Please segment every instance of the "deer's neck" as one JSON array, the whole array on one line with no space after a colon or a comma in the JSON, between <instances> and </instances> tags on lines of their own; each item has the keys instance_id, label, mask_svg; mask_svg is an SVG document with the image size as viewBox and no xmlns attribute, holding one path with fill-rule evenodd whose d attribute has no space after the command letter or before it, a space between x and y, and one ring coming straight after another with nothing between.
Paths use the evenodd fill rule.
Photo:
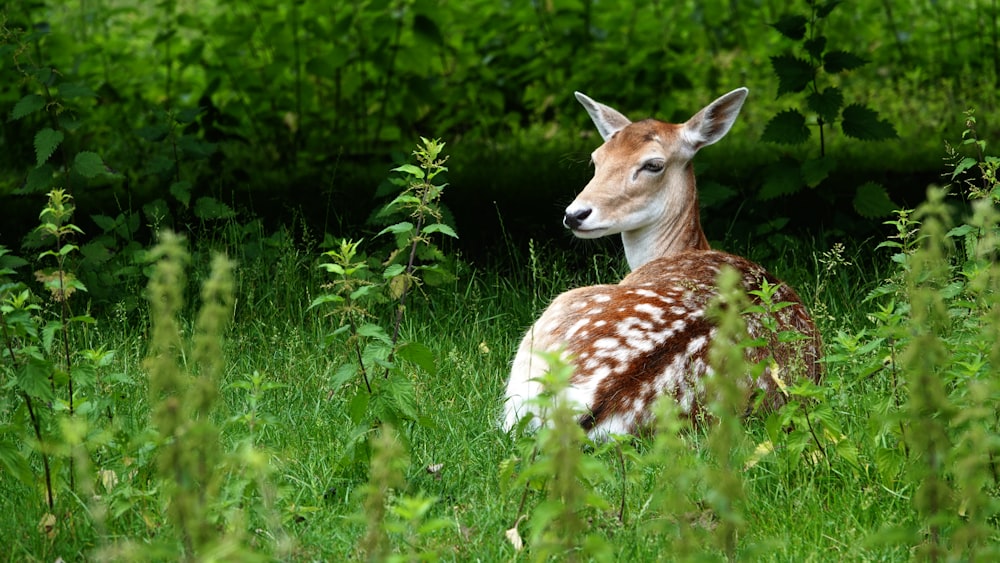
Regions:
<instances>
[{"instance_id":1,"label":"deer's neck","mask_svg":"<svg viewBox=\"0 0 1000 563\"><path fill-rule=\"evenodd\" d=\"M642 228L622 233L622 239L627 260L631 270L635 270L652 260L671 256L684 251L693 250L708 250L710 247L701 225L699 207L693 171L689 168L677 185L668 186L667 193L675 195L665 203L663 219Z\"/></svg>"}]
</instances>

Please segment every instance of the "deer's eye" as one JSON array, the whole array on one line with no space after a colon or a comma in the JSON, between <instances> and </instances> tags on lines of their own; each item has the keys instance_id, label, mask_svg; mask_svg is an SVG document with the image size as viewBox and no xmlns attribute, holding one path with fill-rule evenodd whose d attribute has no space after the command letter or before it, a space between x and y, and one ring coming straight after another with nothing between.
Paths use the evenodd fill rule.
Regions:
<instances>
[{"instance_id":1,"label":"deer's eye","mask_svg":"<svg viewBox=\"0 0 1000 563\"><path fill-rule=\"evenodd\" d=\"M659 172L663 170L665 165L663 160L659 159L655 159L647 161L643 164L641 170L650 172L655 173Z\"/></svg>"}]
</instances>

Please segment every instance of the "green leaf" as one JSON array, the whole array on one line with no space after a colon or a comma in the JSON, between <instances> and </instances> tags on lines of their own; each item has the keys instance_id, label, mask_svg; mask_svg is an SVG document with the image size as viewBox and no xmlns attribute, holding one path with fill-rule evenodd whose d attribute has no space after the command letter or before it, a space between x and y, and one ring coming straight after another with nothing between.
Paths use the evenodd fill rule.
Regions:
<instances>
[{"instance_id":1,"label":"green leaf","mask_svg":"<svg viewBox=\"0 0 1000 563\"><path fill-rule=\"evenodd\" d=\"M422 231L424 233L441 233L450 237L454 238L458 238L457 233L449 226L445 224L438 223L434 223L426 226Z\"/></svg>"},{"instance_id":2,"label":"green leaf","mask_svg":"<svg viewBox=\"0 0 1000 563\"><path fill-rule=\"evenodd\" d=\"M332 378L330 384L330 391L333 392L337 391L340 387L358 375L359 371L358 366L352 363L346 363L348 364L343 364L337 369Z\"/></svg>"},{"instance_id":3,"label":"green leaf","mask_svg":"<svg viewBox=\"0 0 1000 563\"><path fill-rule=\"evenodd\" d=\"M50 157L62 141L64 137L62 132L54 130L50 128L44 128L37 132L34 139L34 144L37 160L37 166L42 166Z\"/></svg>"},{"instance_id":4,"label":"green leaf","mask_svg":"<svg viewBox=\"0 0 1000 563\"><path fill-rule=\"evenodd\" d=\"M698 185L698 192L699 202L702 207L711 207L725 202L730 200L737 195L737 191L729 186L708 180Z\"/></svg>"},{"instance_id":5,"label":"green leaf","mask_svg":"<svg viewBox=\"0 0 1000 563\"><path fill-rule=\"evenodd\" d=\"M368 410L370 395L363 384L357 388L353 397L350 399L348 409L349 416L353 424L359 424Z\"/></svg>"},{"instance_id":6,"label":"green leaf","mask_svg":"<svg viewBox=\"0 0 1000 563\"><path fill-rule=\"evenodd\" d=\"M414 17L413 28L416 35L425 39L434 45L444 45L444 39L439 27L436 22L425 14L418 14Z\"/></svg>"},{"instance_id":7,"label":"green leaf","mask_svg":"<svg viewBox=\"0 0 1000 563\"><path fill-rule=\"evenodd\" d=\"M814 60L821 60L823 52L826 46L827 40L826 36L819 36L806 40L803 44L804 48Z\"/></svg>"},{"instance_id":8,"label":"green leaf","mask_svg":"<svg viewBox=\"0 0 1000 563\"><path fill-rule=\"evenodd\" d=\"M225 219L235 217L236 213L226 204L210 197L201 197L196 201L194 209L195 216L202 220Z\"/></svg>"},{"instance_id":9,"label":"green leaf","mask_svg":"<svg viewBox=\"0 0 1000 563\"><path fill-rule=\"evenodd\" d=\"M852 53L841 50L836 50L825 53L824 60L824 69L828 72L834 74L855 69L869 63L866 59Z\"/></svg>"},{"instance_id":10,"label":"green leaf","mask_svg":"<svg viewBox=\"0 0 1000 563\"><path fill-rule=\"evenodd\" d=\"M806 160L802 164L801 170L802 178L806 185L811 188L815 187L829 176L830 172L836 169L837 165L837 161L833 157L827 156Z\"/></svg>"},{"instance_id":11,"label":"green leaf","mask_svg":"<svg viewBox=\"0 0 1000 563\"><path fill-rule=\"evenodd\" d=\"M423 344L416 342L408 342L399 347L396 352L396 356L401 359L415 364L424 370L427 374L432 376L436 374L436 364L434 355L430 348Z\"/></svg>"},{"instance_id":12,"label":"green leaf","mask_svg":"<svg viewBox=\"0 0 1000 563\"><path fill-rule=\"evenodd\" d=\"M35 94L28 94L20 99L15 105L11 113L11 119L16 120L20 119L45 107L45 101L42 96Z\"/></svg>"},{"instance_id":13,"label":"green leaf","mask_svg":"<svg viewBox=\"0 0 1000 563\"><path fill-rule=\"evenodd\" d=\"M772 118L765 127L761 140L768 142L791 144L801 144L809 139L810 132L806 125L805 117L795 109L790 109L779 113Z\"/></svg>"},{"instance_id":14,"label":"green leaf","mask_svg":"<svg viewBox=\"0 0 1000 563\"><path fill-rule=\"evenodd\" d=\"M414 229L414 225L412 223L405 221L398 223L388 226L378 233L379 236L386 233L400 234L401 233L408 233Z\"/></svg>"},{"instance_id":15,"label":"green leaf","mask_svg":"<svg viewBox=\"0 0 1000 563\"><path fill-rule=\"evenodd\" d=\"M368 323L358 327L357 332L359 336L369 337L390 345L392 344L392 340L381 326L374 324Z\"/></svg>"},{"instance_id":16,"label":"green leaf","mask_svg":"<svg viewBox=\"0 0 1000 563\"><path fill-rule=\"evenodd\" d=\"M816 16L821 19L827 17L833 9L837 7L841 2L841 0L829 0L829 1L818 5L816 13Z\"/></svg>"},{"instance_id":17,"label":"green leaf","mask_svg":"<svg viewBox=\"0 0 1000 563\"><path fill-rule=\"evenodd\" d=\"M951 178L954 179L961 174L966 171L970 169L974 166L978 164L977 160L973 158L969 157L964 157L955 167L951 175Z\"/></svg>"},{"instance_id":18,"label":"green leaf","mask_svg":"<svg viewBox=\"0 0 1000 563\"><path fill-rule=\"evenodd\" d=\"M61 97L65 99L69 99L83 97L96 98L97 96L95 92L87 86L77 83L63 83L58 86L58 90Z\"/></svg>"},{"instance_id":19,"label":"green leaf","mask_svg":"<svg viewBox=\"0 0 1000 563\"><path fill-rule=\"evenodd\" d=\"M792 158L783 158L779 162L765 168L765 177L758 197L763 200L770 200L780 196L796 193L801 190L803 183L800 173L800 165Z\"/></svg>"},{"instance_id":20,"label":"green leaf","mask_svg":"<svg viewBox=\"0 0 1000 563\"><path fill-rule=\"evenodd\" d=\"M81 151L75 156L73 169L82 176L88 178L92 178L100 174L104 173L106 169L103 161L99 155L90 151Z\"/></svg>"},{"instance_id":21,"label":"green leaf","mask_svg":"<svg viewBox=\"0 0 1000 563\"><path fill-rule=\"evenodd\" d=\"M888 216L899 207L890 198L884 186L875 182L867 182L857 188L853 203L855 209L861 216L869 219Z\"/></svg>"},{"instance_id":22,"label":"green leaf","mask_svg":"<svg viewBox=\"0 0 1000 563\"><path fill-rule=\"evenodd\" d=\"M861 140L883 140L896 138L897 134L894 128L889 122L879 119L877 112L860 104L853 104L846 107L843 112L841 127L845 135Z\"/></svg>"},{"instance_id":23,"label":"green leaf","mask_svg":"<svg viewBox=\"0 0 1000 563\"><path fill-rule=\"evenodd\" d=\"M52 187L52 182L55 171L54 167L47 163L41 166L33 168L28 174L22 193L39 193L44 192Z\"/></svg>"},{"instance_id":24,"label":"green leaf","mask_svg":"<svg viewBox=\"0 0 1000 563\"><path fill-rule=\"evenodd\" d=\"M411 380L405 377L390 377L385 386L386 391L396 415L400 415L407 420L416 420L419 416L416 404L416 395L414 386Z\"/></svg>"},{"instance_id":25,"label":"green leaf","mask_svg":"<svg viewBox=\"0 0 1000 563\"><path fill-rule=\"evenodd\" d=\"M807 98L807 102L809 109L817 113L824 122L831 123L837 119L844 102L843 95L840 89L836 87L828 87L821 93L811 93Z\"/></svg>"},{"instance_id":26,"label":"green leaf","mask_svg":"<svg viewBox=\"0 0 1000 563\"><path fill-rule=\"evenodd\" d=\"M786 93L797 93L805 89L814 78L815 68L807 61L792 55L771 56L772 67L779 80L778 97Z\"/></svg>"},{"instance_id":27,"label":"green leaf","mask_svg":"<svg viewBox=\"0 0 1000 563\"><path fill-rule=\"evenodd\" d=\"M186 208L190 207L190 203L192 186L191 182L186 180L180 180L182 181L175 182L170 185L169 190L170 194L180 203Z\"/></svg>"},{"instance_id":28,"label":"green leaf","mask_svg":"<svg viewBox=\"0 0 1000 563\"><path fill-rule=\"evenodd\" d=\"M313 300L308 307L307 310L328 303L342 303L344 300L344 298L338 295L332 294L325 294L313 299Z\"/></svg>"},{"instance_id":29,"label":"green leaf","mask_svg":"<svg viewBox=\"0 0 1000 563\"><path fill-rule=\"evenodd\" d=\"M805 37L806 31L806 26L808 19L804 16L796 14L785 14L776 22L770 25L784 36L793 40L800 40Z\"/></svg>"},{"instance_id":30,"label":"green leaf","mask_svg":"<svg viewBox=\"0 0 1000 563\"><path fill-rule=\"evenodd\" d=\"M420 168L414 165L410 164L405 164L391 170L393 171L402 172L415 177L419 179L424 179L425 175L424 171Z\"/></svg>"},{"instance_id":31,"label":"green leaf","mask_svg":"<svg viewBox=\"0 0 1000 563\"><path fill-rule=\"evenodd\" d=\"M151 125L142 127L136 130L136 134L143 139L152 142L159 142L166 138L169 133L169 129L166 125L159 124L155 125Z\"/></svg>"},{"instance_id":32,"label":"green leaf","mask_svg":"<svg viewBox=\"0 0 1000 563\"><path fill-rule=\"evenodd\" d=\"M17 379L17 385L24 392L30 396L47 402L53 400L52 386L49 379L53 372L53 367L49 361L36 354L29 354L21 369L18 370Z\"/></svg>"}]
</instances>

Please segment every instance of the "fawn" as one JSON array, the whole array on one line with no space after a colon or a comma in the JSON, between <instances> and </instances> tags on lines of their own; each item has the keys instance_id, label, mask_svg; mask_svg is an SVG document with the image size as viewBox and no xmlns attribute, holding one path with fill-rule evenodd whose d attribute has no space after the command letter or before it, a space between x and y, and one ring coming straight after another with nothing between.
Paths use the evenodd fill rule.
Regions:
<instances>
[{"instance_id":1,"label":"fawn","mask_svg":"<svg viewBox=\"0 0 1000 563\"><path fill-rule=\"evenodd\" d=\"M775 409L783 401L777 380L804 376L818 382L823 374L818 363L821 345L817 329L797 294L755 263L735 255L711 250L701 224L692 158L700 148L715 143L729 132L749 92L742 87L715 100L681 125L648 119L633 123L621 113L578 92L574 96L584 106L605 142L593 152L594 177L565 211L563 222L578 238L593 238L620 233L631 272L618 284L576 288L557 296L524 336L512 364L501 425L508 432L529 412L540 418L533 400L544 390L538 380L549 368L535 351L559 352L575 369L563 398L583 409L579 422L592 437L635 433L652 424L652 404L662 395L674 397L682 413L696 421L706 405L703 379L711 372L706 357L717 328L705 312L716 291L716 279L721 267L733 267L741 274L744 291L758 290L764 280L778 286L772 302L789 304L772 312L778 331L765 330L758 315L746 315L749 337L767 341L767 346L746 348L747 361L755 363L771 358L760 377L747 383L763 393L762 406ZM805 337L795 342L778 341L777 332L796 331Z\"/></svg>"}]
</instances>

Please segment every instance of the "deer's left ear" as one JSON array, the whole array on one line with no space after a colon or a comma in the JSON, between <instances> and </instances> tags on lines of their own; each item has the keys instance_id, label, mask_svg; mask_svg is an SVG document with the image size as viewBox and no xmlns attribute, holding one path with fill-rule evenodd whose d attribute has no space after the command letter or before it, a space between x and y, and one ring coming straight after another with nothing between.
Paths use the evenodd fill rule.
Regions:
<instances>
[{"instance_id":1,"label":"deer's left ear","mask_svg":"<svg viewBox=\"0 0 1000 563\"><path fill-rule=\"evenodd\" d=\"M736 119L749 92L747 88L743 87L732 91L722 96L701 110L685 123L682 130L683 137L692 147L696 151L705 146L711 145L721 139L728 133Z\"/></svg>"},{"instance_id":2,"label":"deer's left ear","mask_svg":"<svg viewBox=\"0 0 1000 563\"><path fill-rule=\"evenodd\" d=\"M618 111L610 107L595 101L581 92L574 92L576 99L584 106L598 130L603 139L606 141L618 131L629 125L631 121Z\"/></svg>"}]
</instances>

